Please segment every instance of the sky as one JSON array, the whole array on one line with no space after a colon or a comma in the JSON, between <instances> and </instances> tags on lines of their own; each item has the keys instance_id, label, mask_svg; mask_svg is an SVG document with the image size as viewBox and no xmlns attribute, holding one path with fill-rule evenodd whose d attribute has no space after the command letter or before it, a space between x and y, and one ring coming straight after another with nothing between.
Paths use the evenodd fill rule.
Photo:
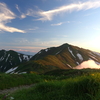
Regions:
<instances>
[{"instance_id":1,"label":"sky","mask_svg":"<svg viewBox=\"0 0 100 100\"><path fill-rule=\"evenodd\" d=\"M0 51L1 49L10 50L14 50L20 52L29 52L33 54L36 53L42 49L44 49L50 47L54 47L59 46L65 43L69 43L69 44L92 50L98 52L100 52L100 44L99 46L100 40L100 0L0 0Z\"/></svg>"}]
</instances>

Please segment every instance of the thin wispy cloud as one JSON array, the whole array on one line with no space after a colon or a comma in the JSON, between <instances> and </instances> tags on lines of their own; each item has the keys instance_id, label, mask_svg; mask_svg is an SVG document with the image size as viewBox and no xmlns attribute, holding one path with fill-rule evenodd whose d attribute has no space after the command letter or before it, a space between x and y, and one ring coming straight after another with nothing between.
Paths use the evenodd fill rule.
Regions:
<instances>
[{"instance_id":1,"label":"thin wispy cloud","mask_svg":"<svg viewBox=\"0 0 100 100\"><path fill-rule=\"evenodd\" d=\"M18 5L16 3L16 8L21 14L21 12Z\"/></svg>"},{"instance_id":2,"label":"thin wispy cloud","mask_svg":"<svg viewBox=\"0 0 100 100\"><path fill-rule=\"evenodd\" d=\"M1 23L0 25L0 29L4 31L11 32L11 33L15 32L26 33L22 30L20 30L16 28L7 26Z\"/></svg>"},{"instance_id":3,"label":"thin wispy cloud","mask_svg":"<svg viewBox=\"0 0 100 100\"><path fill-rule=\"evenodd\" d=\"M33 28L27 29L31 31L39 29L39 27L35 27Z\"/></svg>"},{"instance_id":4,"label":"thin wispy cloud","mask_svg":"<svg viewBox=\"0 0 100 100\"><path fill-rule=\"evenodd\" d=\"M59 26L63 24L63 22L62 22L55 24L51 24L51 26Z\"/></svg>"},{"instance_id":5,"label":"thin wispy cloud","mask_svg":"<svg viewBox=\"0 0 100 100\"><path fill-rule=\"evenodd\" d=\"M67 22L60 22L55 24L51 24L51 26L59 26L65 23L70 23L70 21L65 21Z\"/></svg>"},{"instance_id":6,"label":"thin wispy cloud","mask_svg":"<svg viewBox=\"0 0 100 100\"><path fill-rule=\"evenodd\" d=\"M19 12L21 14L20 18L22 19L27 17L26 16L24 13L22 13L18 5L16 3L16 8Z\"/></svg>"},{"instance_id":7,"label":"thin wispy cloud","mask_svg":"<svg viewBox=\"0 0 100 100\"><path fill-rule=\"evenodd\" d=\"M39 29L39 27L32 27L25 30L26 33L30 32L28 33L35 33L33 32Z\"/></svg>"},{"instance_id":8,"label":"thin wispy cloud","mask_svg":"<svg viewBox=\"0 0 100 100\"><path fill-rule=\"evenodd\" d=\"M41 49L45 49L44 48L38 47L32 46L34 47L30 46L32 47L26 46L21 46L17 47L13 47L15 48L12 50L19 51L23 51L30 52L28 51L33 52L37 52L41 50Z\"/></svg>"},{"instance_id":9,"label":"thin wispy cloud","mask_svg":"<svg viewBox=\"0 0 100 100\"><path fill-rule=\"evenodd\" d=\"M30 16L36 17L37 19L35 20L47 21L51 21L54 17L55 16L60 15L62 13L66 13L64 12L70 13L74 11L78 11L83 10L93 9L94 7L94 9L100 7L100 0L93 0L95 1L91 1L83 2L75 3L63 6L59 7L58 8L46 11L41 10L35 11L31 9L29 10L28 11L27 15Z\"/></svg>"},{"instance_id":10,"label":"thin wispy cloud","mask_svg":"<svg viewBox=\"0 0 100 100\"><path fill-rule=\"evenodd\" d=\"M11 32L11 33L15 32L26 33L24 32L26 31L22 30L12 27L10 27L6 25L7 23L11 22L11 20L16 18L16 15L9 9L8 8L5 3L0 3L0 30L3 31Z\"/></svg>"}]
</instances>

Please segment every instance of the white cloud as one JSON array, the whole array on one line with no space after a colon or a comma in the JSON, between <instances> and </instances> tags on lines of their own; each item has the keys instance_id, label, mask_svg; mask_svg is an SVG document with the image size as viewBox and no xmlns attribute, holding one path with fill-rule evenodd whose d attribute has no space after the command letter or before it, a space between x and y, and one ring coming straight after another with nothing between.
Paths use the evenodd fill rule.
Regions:
<instances>
[{"instance_id":1,"label":"white cloud","mask_svg":"<svg viewBox=\"0 0 100 100\"><path fill-rule=\"evenodd\" d=\"M0 30L2 31L13 32L17 32L26 33L24 32L26 31L22 30L12 27L6 26L7 23L11 22L11 20L16 18L16 15L9 9L8 8L5 3L0 3Z\"/></svg>"},{"instance_id":2,"label":"white cloud","mask_svg":"<svg viewBox=\"0 0 100 100\"><path fill-rule=\"evenodd\" d=\"M21 14L21 16L20 16L22 19L27 17L26 16L25 14Z\"/></svg>"},{"instance_id":3,"label":"white cloud","mask_svg":"<svg viewBox=\"0 0 100 100\"><path fill-rule=\"evenodd\" d=\"M93 0L95 1L91 1L83 2L75 3L63 6L59 7L58 8L46 11L41 10L35 11L31 9L29 9L27 14L28 16L39 17L37 20L45 21L49 20L49 21L53 19L54 16L59 15L62 13L69 12L70 13L74 11L86 10L94 8L96 8L100 7L100 0Z\"/></svg>"},{"instance_id":4,"label":"white cloud","mask_svg":"<svg viewBox=\"0 0 100 100\"><path fill-rule=\"evenodd\" d=\"M18 29L13 27L5 26L4 24L0 24L0 29L5 31L13 33L14 32L26 33L22 30L20 30Z\"/></svg>"},{"instance_id":5,"label":"white cloud","mask_svg":"<svg viewBox=\"0 0 100 100\"><path fill-rule=\"evenodd\" d=\"M16 3L16 8L19 12L21 14L20 18L22 19L27 17L26 16L24 13L23 14L19 8L19 7Z\"/></svg>"},{"instance_id":6,"label":"white cloud","mask_svg":"<svg viewBox=\"0 0 100 100\"><path fill-rule=\"evenodd\" d=\"M59 26L63 24L62 22L55 24L51 24L51 26Z\"/></svg>"}]
</instances>

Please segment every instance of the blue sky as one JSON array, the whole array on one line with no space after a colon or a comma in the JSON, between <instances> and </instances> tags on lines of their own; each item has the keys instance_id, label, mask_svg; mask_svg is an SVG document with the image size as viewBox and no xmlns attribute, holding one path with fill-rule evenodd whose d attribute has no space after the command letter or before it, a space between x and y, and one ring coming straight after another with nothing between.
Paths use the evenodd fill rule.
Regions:
<instances>
[{"instance_id":1,"label":"blue sky","mask_svg":"<svg viewBox=\"0 0 100 100\"><path fill-rule=\"evenodd\" d=\"M100 39L100 0L0 0L0 49L4 49L8 50L10 49L22 52L37 52L41 49L47 48L50 47L62 45L62 44L67 43L78 46L84 48L100 52L100 45L99 47Z\"/></svg>"}]
</instances>

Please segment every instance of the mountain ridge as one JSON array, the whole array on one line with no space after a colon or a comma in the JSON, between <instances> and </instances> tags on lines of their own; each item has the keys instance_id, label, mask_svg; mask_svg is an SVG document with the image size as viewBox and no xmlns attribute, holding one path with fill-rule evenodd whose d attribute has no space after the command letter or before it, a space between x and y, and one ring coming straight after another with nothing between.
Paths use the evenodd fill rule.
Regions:
<instances>
[{"instance_id":1,"label":"mountain ridge","mask_svg":"<svg viewBox=\"0 0 100 100\"><path fill-rule=\"evenodd\" d=\"M52 47L45 49L40 50L40 51L33 56L29 57L31 58L25 62L21 63L17 66L14 67L15 69L11 71L8 70L10 74L11 73L43 73L57 69L72 69L79 65L80 64L84 61L90 60L94 60L98 65L100 62L100 53L99 53L86 49L71 45L67 43L66 43L62 45L57 47Z\"/></svg>"},{"instance_id":2,"label":"mountain ridge","mask_svg":"<svg viewBox=\"0 0 100 100\"><path fill-rule=\"evenodd\" d=\"M8 51L4 50L0 50L0 72L5 72L11 68L12 68L20 64L21 63L28 61L31 57L32 56L28 55L22 54L12 50L6 50Z\"/></svg>"},{"instance_id":3,"label":"mountain ridge","mask_svg":"<svg viewBox=\"0 0 100 100\"><path fill-rule=\"evenodd\" d=\"M51 70L60 69L72 69L83 62L84 61L90 60L90 59L95 61L95 62L99 64L100 62L100 53L98 53L91 51L87 49L80 48L76 46L70 45L66 43L67 44L64 44L60 46L56 47L52 47L45 49L40 50L40 51L31 58L30 61L23 64L19 65L18 69L15 70L15 72L26 72L31 73L29 72L34 73L43 73Z\"/></svg>"}]
</instances>

